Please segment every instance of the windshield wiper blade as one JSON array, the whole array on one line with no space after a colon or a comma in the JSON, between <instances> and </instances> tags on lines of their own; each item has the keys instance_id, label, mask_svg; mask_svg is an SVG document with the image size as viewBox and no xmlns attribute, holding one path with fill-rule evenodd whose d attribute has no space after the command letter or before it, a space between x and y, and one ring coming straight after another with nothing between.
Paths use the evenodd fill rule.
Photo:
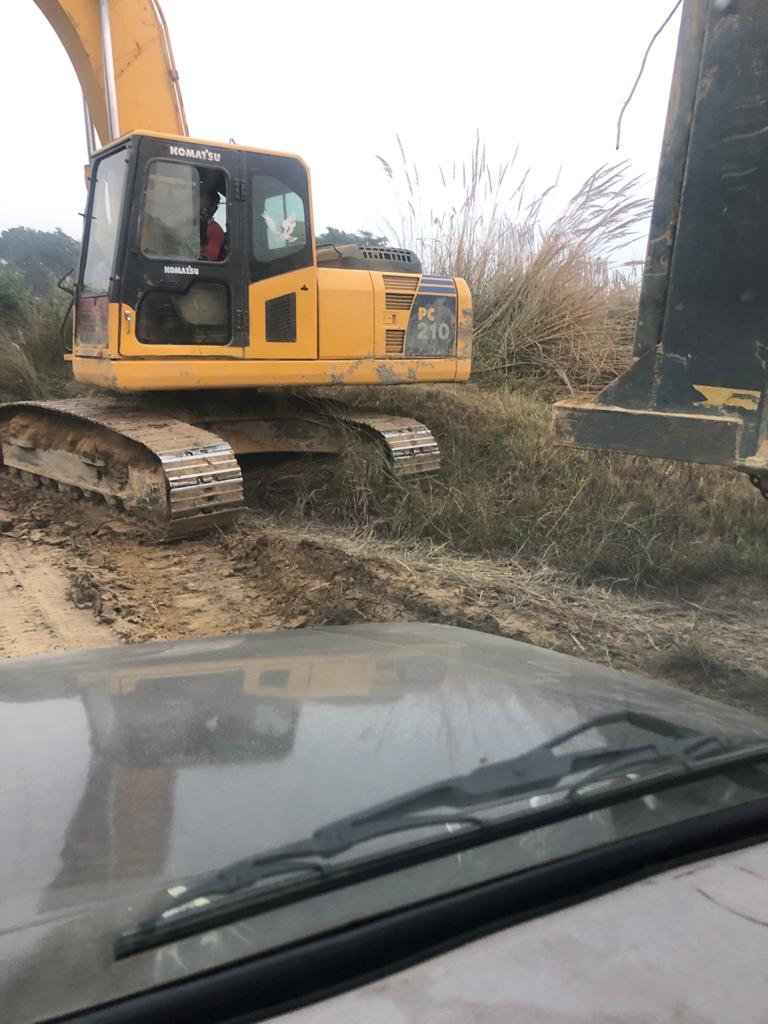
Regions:
<instances>
[{"instance_id":1,"label":"windshield wiper blade","mask_svg":"<svg viewBox=\"0 0 768 1024\"><path fill-rule=\"evenodd\" d=\"M174 897L157 914L120 933L114 946L117 959L225 923L246 913L255 912L359 878L392 870L395 863L415 862L466 846L468 832L481 832L489 840L553 820L614 800L619 791L583 796L590 784L657 764L673 781L695 773L703 766L719 766L748 757L768 758L768 738L710 736L653 714L623 710L599 716L563 732L521 754L416 789L320 827L310 837L240 860L169 891ZM358 845L396 833L452 825L460 826L456 832L375 856L338 864L331 861ZM619 724L630 725L657 738L629 746L605 746L559 754L555 749L590 731ZM464 810L486 808L544 792L561 792L561 800L492 823ZM658 772L651 778L628 778L620 790L622 796L659 783ZM283 884L256 889L262 882L283 878ZM555 787L575 775L579 780L558 791Z\"/></svg>"}]
</instances>

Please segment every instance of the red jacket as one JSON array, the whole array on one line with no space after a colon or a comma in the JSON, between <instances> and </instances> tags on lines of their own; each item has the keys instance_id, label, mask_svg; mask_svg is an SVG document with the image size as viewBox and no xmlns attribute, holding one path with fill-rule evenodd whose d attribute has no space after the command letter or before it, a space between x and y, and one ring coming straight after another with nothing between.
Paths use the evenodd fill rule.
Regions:
<instances>
[{"instance_id":1,"label":"red jacket","mask_svg":"<svg viewBox=\"0 0 768 1024\"><path fill-rule=\"evenodd\" d=\"M222 251L225 241L225 234L219 224L214 221L209 221L206 226L206 243L201 248L200 256L216 263L222 259Z\"/></svg>"}]
</instances>

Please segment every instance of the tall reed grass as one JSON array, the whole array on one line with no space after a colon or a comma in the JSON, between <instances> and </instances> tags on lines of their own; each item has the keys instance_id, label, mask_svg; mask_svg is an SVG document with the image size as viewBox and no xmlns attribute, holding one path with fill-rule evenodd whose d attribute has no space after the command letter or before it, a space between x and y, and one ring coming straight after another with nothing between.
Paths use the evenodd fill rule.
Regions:
<instances>
[{"instance_id":1,"label":"tall reed grass","mask_svg":"<svg viewBox=\"0 0 768 1024\"><path fill-rule=\"evenodd\" d=\"M616 265L616 256L641 235L650 211L650 202L641 195L639 179L630 175L627 163L601 167L558 209L556 184L531 196L528 171L518 172L517 157L495 168L489 164L484 146L478 140L468 160L438 173L437 182L425 187L419 168L409 161L401 144L397 164L378 157L396 192L402 213L400 224L389 228L398 243L415 248L430 272L465 277L473 294L475 317L475 379L485 382L524 377L575 390L593 389L612 380L630 361L639 285L635 274Z\"/></svg>"}]
</instances>

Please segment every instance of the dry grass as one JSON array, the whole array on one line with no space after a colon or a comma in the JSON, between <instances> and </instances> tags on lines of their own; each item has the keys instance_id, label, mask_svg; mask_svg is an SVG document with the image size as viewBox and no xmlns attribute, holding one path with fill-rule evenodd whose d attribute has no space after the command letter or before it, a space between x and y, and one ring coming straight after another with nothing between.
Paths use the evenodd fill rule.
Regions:
<instances>
[{"instance_id":1,"label":"dry grass","mask_svg":"<svg viewBox=\"0 0 768 1024\"><path fill-rule=\"evenodd\" d=\"M626 242L649 209L623 167L603 168L590 178L557 216L544 220L545 195L525 201L525 176L510 189L506 187L511 165L492 173L479 145L468 164L441 179L461 193L460 200L439 215L421 212L419 172L404 160L397 171L384 166L403 192L404 215L399 240L419 249L429 270L464 275L472 288L476 313L475 385L341 390L338 398L418 418L431 426L444 453L441 476L418 484L391 480L370 453L353 444L342 462L317 461L268 475L255 489L262 504L391 539L431 544L445 553L469 553L521 560L536 572L556 570L580 584L599 582L630 589L641 586L688 587L727 573L760 574L768 569L765 505L743 476L720 469L557 448L551 438L551 399L566 390L590 388L613 379L628 364L637 298L637 285L610 269L609 255Z\"/></svg>"},{"instance_id":2,"label":"dry grass","mask_svg":"<svg viewBox=\"0 0 768 1024\"><path fill-rule=\"evenodd\" d=\"M764 593L761 581L736 580L697 587L696 601L661 594L651 587L644 594L624 593L614 587L579 584L564 574L537 564L524 564L513 558L494 560L456 554L442 545L406 541L377 540L369 530L356 530L295 518L259 517L241 520L242 534L222 541L237 550L252 532L262 537L266 530L270 549L290 547L315 551L336 566L340 578L348 582L350 560L383 584L387 598L403 599L403 617L411 617L421 598L429 620L462 625L523 640L618 668L640 671L657 678L668 678L694 692L764 713L768 712L768 678L761 654L766 626L763 615ZM355 601L352 614L361 614L361 606ZM257 560L250 552L245 564Z\"/></svg>"},{"instance_id":3,"label":"dry grass","mask_svg":"<svg viewBox=\"0 0 768 1024\"><path fill-rule=\"evenodd\" d=\"M52 397L65 393L71 385L71 375L63 359L64 344L60 332L60 324L67 306L56 300L31 299L21 319L16 322L0 324L0 400L6 401Z\"/></svg>"},{"instance_id":4,"label":"dry grass","mask_svg":"<svg viewBox=\"0 0 768 1024\"><path fill-rule=\"evenodd\" d=\"M551 406L538 397L502 389L490 390L471 385L344 390L343 397L359 404L419 418L431 426L444 453L441 475L418 484L392 480L356 447L341 461L316 461L303 464L301 472L271 473L269 487L255 486L254 496L269 509L285 507L294 513L365 530L382 537L427 542L449 552L480 553L499 558L514 557L531 565L564 571L580 583L597 581L631 588L650 583L667 587L697 583L728 572L763 573L768 569L768 535L765 530L765 504L743 476L718 469L558 448L551 443Z\"/></svg>"},{"instance_id":5,"label":"dry grass","mask_svg":"<svg viewBox=\"0 0 768 1024\"><path fill-rule=\"evenodd\" d=\"M502 377L532 377L574 390L596 387L613 379L629 363L637 300L637 281L611 267L610 257L636 237L649 213L649 201L638 196L638 179L629 177L626 164L598 169L555 216L546 212L554 200L553 187L530 199L527 192L527 172L515 179L515 160L494 169L488 164L484 148L478 142L468 161L440 174L440 183L429 205L423 199L419 168L409 164L401 146L399 166L379 158L397 190L403 212L397 241L418 250L428 271L465 277L473 294L475 313L475 379L493 382ZM438 210L433 198L441 192Z\"/></svg>"}]
</instances>

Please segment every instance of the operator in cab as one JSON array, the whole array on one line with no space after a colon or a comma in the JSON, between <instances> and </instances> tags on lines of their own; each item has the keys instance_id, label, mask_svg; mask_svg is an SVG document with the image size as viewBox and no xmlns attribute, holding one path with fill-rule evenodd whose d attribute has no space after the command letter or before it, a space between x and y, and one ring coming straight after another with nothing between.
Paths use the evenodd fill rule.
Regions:
<instances>
[{"instance_id":1,"label":"operator in cab","mask_svg":"<svg viewBox=\"0 0 768 1024\"><path fill-rule=\"evenodd\" d=\"M200 259L214 262L218 262L224 259L224 253L226 237L224 231L219 224L214 221L213 217L220 203L220 195L213 185L206 185L200 188Z\"/></svg>"}]
</instances>

